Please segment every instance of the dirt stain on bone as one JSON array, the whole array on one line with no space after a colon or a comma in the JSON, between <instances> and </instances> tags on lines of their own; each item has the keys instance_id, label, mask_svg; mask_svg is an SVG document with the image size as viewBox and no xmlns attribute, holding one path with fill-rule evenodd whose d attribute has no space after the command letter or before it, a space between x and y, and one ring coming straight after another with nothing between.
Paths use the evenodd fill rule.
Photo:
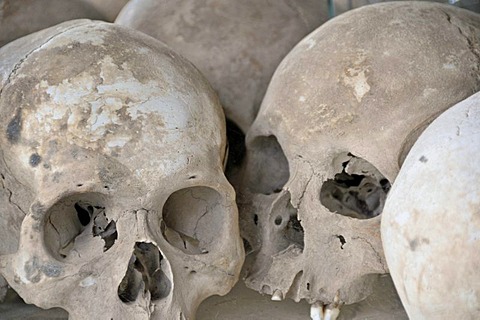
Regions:
<instances>
[{"instance_id":1,"label":"dirt stain on bone","mask_svg":"<svg viewBox=\"0 0 480 320\"><path fill-rule=\"evenodd\" d=\"M16 114L7 126L6 135L7 138L9 142L13 144L17 143L20 139L22 127L22 114L21 109L18 109Z\"/></svg>"},{"instance_id":2,"label":"dirt stain on bone","mask_svg":"<svg viewBox=\"0 0 480 320\"><path fill-rule=\"evenodd\" d=\"M58 265L51 264L47 263L48 264L43 264L38 257L33 257L24 264L24 269L27 279L33 283L38 283L42 277L42 273L48 277L59 277L62 273L62 268Z\"/></svg>"},{"instance_id":3,"label":"dirt stain on bone","mask_svg":"<svg viewBox=\"0 0 480 320\"><path fill-rule=\"evenodd\" d=\"M430 243L429 239L425 238L418 238L418 237L413 240L410 241L409 244L411 251L415 251L420 245L424 244L428 244Z\"/></svg>"},{"instance_id":4,"label":"dirt stain on bone","mask_svg":"<svg viewBox=\"0 0 480 320\"><path fill-rule=\"evenodd\" d=\"M37 153L34 153L30 156L29 163L32 167L37 167L40 163L42 160L41 156Z\"/></svg>"}]
</instances>

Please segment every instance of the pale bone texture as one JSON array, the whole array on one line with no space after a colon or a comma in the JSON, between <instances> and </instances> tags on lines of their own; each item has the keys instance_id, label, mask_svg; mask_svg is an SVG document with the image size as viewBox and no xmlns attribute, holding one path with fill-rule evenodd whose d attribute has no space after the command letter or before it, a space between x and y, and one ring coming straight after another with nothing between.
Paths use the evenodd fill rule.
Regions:
<instances>
[{"instance_id":1,"label":"pale bone texture","mask_svg":"<svg viewBox=\"0 0 480 320\"><path fill-rule=\"evenodd\" d=\"M480 319L480 279L478 275L480 268L480 169L475 161L480 153L480 93L477 93L446 111L435 120L421 135L410 151L399 173L386 202L382 219L381 231L385 254L395 285L410 319Z\"/></svg>"},{"instance_id":2,"label":"pale bone texture","mask_svg":"<svg viewBox=\"0 0 480 320\"><path fill-rule=\"evenodd\" d=\"M326 21L327 2L312 0L299 0L295 1L285 0L179 0L175 1L159 0L131 0L120 13L115 22L144 32L162 41L194 63L206 77L218 93L227 118L232 121L245 133L255 118L273 72L286 54L305 36Z\"/></svg>"},{"instance_id":3,"label":"pale bone texture","mask_svg":"<svg viewBox=\"0 0 480 320\"><path fill-rule=\"evenodd\" d=\"M280 64L273 77L258 115L247 135L247 153L244 165L244 177L234 182L240 185L238 199L242 235L245 240L247 254L244 277L248 287L279 298L305 299L310 303L332 304L339 297L339 303L354 303L368 296L379 275L388 272L380 237L380 215L386 195L409 149L423 129L439 114L479 89L479 51L480 19L477 14L441 4L413 2L393 2L364 7L344 14L327 22L300 42Z\"/></svg>"},{"instance_id":4,"label":"pale bone texture","mask_svg":"<svg viewBox=\"0 0 480 320\"><path fill-rule=\"evenodd\" d=\"M61 22L80 18L97 19L106 20L105 16L89 3L83 0L0 0L0 47L11 41L39 30L53 26Z\"/></svg>"},{"instance_id":5,"label":"pale bone texture","mask_svg":"<svg viewBox=\"0 0 480 320\"><path fill-rule=\"evenodd\" d=\"M217 97L202 75L189 62L154 39L139 32L109 23L75 20L44 30L13 42L0 49L0 149L1 197L0 272L25 301L44 308L60 307L68 311L71 319L193 319L199 303L210 295L227 293L238 279L244 255L238 227L238 218L234 191L222 172L226 146L224 117Z\"/></svg>"}]
</instances>

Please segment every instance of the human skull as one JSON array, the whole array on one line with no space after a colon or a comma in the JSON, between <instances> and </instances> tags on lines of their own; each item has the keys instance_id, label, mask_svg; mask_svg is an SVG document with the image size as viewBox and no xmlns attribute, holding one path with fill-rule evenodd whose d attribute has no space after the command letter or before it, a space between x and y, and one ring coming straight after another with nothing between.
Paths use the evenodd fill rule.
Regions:
<instances>
[{"instance_id":1,"label":"human skull","mask_svg":"<svg viewBox=\"0 0 480 320\"><path fill-rule=\"evenodd\" d=\"M33 303L43 308L61 307L68 311L72 319L193 319L198 304L209 295L227 293L237 280L243 260L243 247L239 234L234 192L224 176L222 162L225 151L225 125L218 99L203 77L191 64L156 40L141 33L108 23L78 20L59 25L10 43L0 50L0 120L4 131L0 138L3 155L0 170L6 181L15 180L22 187L8 189L16 210L27 212L21 226L19 251L0 257L0 272L27 303ZM28 197L16 197L26 190L30 191Z\"/></svg>"},{"instance_id":2,"label":"human skull","mask_svg":"<svg viewBox=\"0 0 480 320\"><path fill-rule=\"evenodd\" d=\"M403 164L386 202L382 219L381 233L386 257L395 285L410 319L480 319L480 279L478 275L480 268L480 187L480 168L471 160L477 158L480 151L480 92L444 112L424 131L412 148Z\"/></svg>"},{"instance_id":3,"label":"human skull","mask_svg":"<svg viewBox=\"0 0 480 320\"><path fill-rule=\"evenodd\" d=\"M281 63L273 77L256 120L247 134L247 155L244 167L245 171L238 202L241 213L241 229L248 248L245 272L247 287L272 295L273 300L289 297L295 300L305 299L315 305L312 314L317 314L318 304L354 303L366 297L379 274L388 273L380 238L380 215L389 189L407 152L420 133L439 113L478 90L480 84L478 67L479 61L478 41L480 20L476 14L440 4L411 2L407 3L387 3L360 8L331 20L302 40Z\"/></svg>"},{"instance_id":4,"label":"human skull","mask_svg":"<svg viewBox=\"0 0 480 320\"><path fill-rule=\"evenodd\" d=\"M242 0L179 0L175 1L155 0L131 0L120 13L115 22L141 31L162 41L194 63L203 73L218 93L228 119L235 123L243 132L247 131L255 117L271 77L281 60L293 47L296 43L326 20L327 3L313 0Z\"/></svg>"}]
</instances>

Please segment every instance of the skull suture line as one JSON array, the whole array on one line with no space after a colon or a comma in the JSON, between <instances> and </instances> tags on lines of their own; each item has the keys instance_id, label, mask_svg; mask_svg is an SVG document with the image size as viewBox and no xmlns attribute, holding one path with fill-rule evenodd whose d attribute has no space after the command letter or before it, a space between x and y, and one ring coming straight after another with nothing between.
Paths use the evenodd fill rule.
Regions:
<instances>
[{"instance_id":1,"label":"skull suture line","mask_svg":"<svg viewBox=\"0 0 480 320\"><path fill-rule=\"evenodd\" d=\"M62 22L82 18L106 20L106 15L87 2L96 0L72 0L68 1L60 0L17 0L13 1L7 0L2 0L0 3L0 48L7 43L26 35L55 25Z\"/></svg>"},{"instance_id":2,"label":"skull suture line","mask_svg":"<svg viewBox=\"0 0 480 320\"><path fill-rule=\"evenodd\" d=\"M225 125L218 99L199 72L188 62L153 38L112 24L80 20L62 24L10 43L0 50L1 72L0 118L5 129L0 138L3 156L0 169L6 181L15 180L31 193L28 198L11 198L27 213L21 227L19 251L0 258L0 271L16 291L28 302L44 308L63 307L73 319L145 319L149 318L192 319L200 302L212 294L226 294L237 280L243 260L243 247L239 236L234 192L222 173L222 161L225 151Z\"/></svg>"},{"instance_id":3,"label":"skull suture line","mask_svg":"<svg viewBox=\"0 0 480 320\"><path fill-rule=\"evenodd\" d=\"M273 295L274 301L289 297L295 300L306 299L312 304L312 317L316 319L323 313L335 313L331 309L322 310L324 304L354 303L368 295L379 274L388 272L380 240L380 216L387 193L407 152L422 130L440 113L479 89L479 54L478 41L480 22L479 15L440 4L414 3L388 3L370 6L352 11L329 21L300 42L282 62L273 77L258 116L247 135L247 156L244 167L245 173L239 197L242 231L250 253L245 264L246 282L250 288Z\"/></svg>"}]
</instances>

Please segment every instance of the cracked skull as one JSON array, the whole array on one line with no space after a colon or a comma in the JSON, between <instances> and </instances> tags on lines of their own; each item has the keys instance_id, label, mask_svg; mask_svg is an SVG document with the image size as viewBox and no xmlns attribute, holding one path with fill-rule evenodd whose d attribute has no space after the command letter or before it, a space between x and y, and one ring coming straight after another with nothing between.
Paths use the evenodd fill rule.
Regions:
<instances>
[{"instance_id":1,"label":"cracked skull","mask_svg":"<svg viewBox=\"0 0 480 320\"><path fill-rule=\"evenodd\" d=\"M219 100L199 72L188 62L156 40L140 33L107 23L79 20L64 23L10 43L0 50L0 118L2 122L1 151L2 196L15 210L2 211L2 215L15 216L14 223L23 220L21 227L13 225L11 235L21 239L0 257L0 272L25 301L44 308L61 307L68 311L72 319L193 319L199 303L212 294L227 294L238 278L243 256L233 189L224 177L222 164L225 152L225 126ZM2 210L10 207L2 202Z\"/></svg>"},{"instance_id":2,"label":"cracked skull","mask_svg":"<svg viewBox=\"0 0 480 320\"><path fill-rule=\"evenodd\" d=\"M410 147L425 127L440 113L479 89L478 64L478 41L480 21L476 14L438 4L437 3L388 3L370 6L349 12L328 22L301 41L282 62L273 77L258 116L247 135L247 154L244 166L244 179L240 186L239 205L241 213L241 228L247 251L245 275L247 285L278 300L289 297L295 300L305 299L314 305L313 314L318 317L318 304L354 303L366 297L378 275L388 272L380 239L380 217L387 194Z\"/></svg>"}]
</instances>

